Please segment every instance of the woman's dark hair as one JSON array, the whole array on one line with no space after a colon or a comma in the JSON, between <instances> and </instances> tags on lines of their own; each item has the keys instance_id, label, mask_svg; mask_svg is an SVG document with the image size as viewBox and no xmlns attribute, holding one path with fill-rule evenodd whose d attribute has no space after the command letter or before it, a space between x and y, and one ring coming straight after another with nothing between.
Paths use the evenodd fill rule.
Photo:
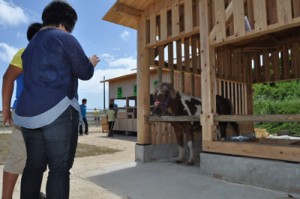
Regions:
<instances>
[{"instance_id":1,"label":"woman's dark hair","mask_svg":"<svg viewBox=\"0 0 300 199\"><path fill-rule=\"evenodd\" d=\"M27 32L27 38L29 42L37 32L42 28L42 24L40 23L33 23L28 27Z\"/></svg>"},{"instance_id":2,"label":"woman's dark hair","mask_svg":"<svg viewBox=\"0 0 300 199\"><path fill-rule=\"evenodd\" d=\"M42 15L43 26L50 26L48 25L59 26L60 24L64 25L65 29L69 32L72 32L74 28L75 24L77 20L77 14L75 10L67 3L62 1L53 1L47 5L44 9Z\"/></svg>"}]
</instances>

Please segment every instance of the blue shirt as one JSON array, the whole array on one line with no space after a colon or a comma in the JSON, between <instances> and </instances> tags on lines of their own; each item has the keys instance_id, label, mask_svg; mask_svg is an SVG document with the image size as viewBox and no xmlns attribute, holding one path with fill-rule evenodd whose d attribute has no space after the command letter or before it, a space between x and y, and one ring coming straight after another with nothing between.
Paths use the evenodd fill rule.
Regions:
<instances>
[{"instance_id":1,"label":"blue shirt","mask_svg":"<svg viewBox=\"0 0 300 199\"><path fill-rule=\"evenodd\" d=\"M87 80L93 76L94 71L94 67L84 52L80 44L71 34L55 28L48 28L39 31L30 42L22 55L23 63L23 75L24 87L16 107L16 111L14 117L15 124L22 127L34 129L42 127L50 124L62 114L69 106L73 106L78 111L80 111L77 92L78 86L78 79Z\"/></svg>"},{"instance_id":2,"label":"blue shirt","mask_svg":"<svg viewBox=\"0 0 300 199\"><path fill-rule=\"evenodd\" d=\"M16 92L15 99L13 104L13 108L15 111L16 107L16 106L18 102L18 100L20 96L23 89L23 73L19 75L16 80Z\"/></svg>"},{"instance_id":3,"label":"blue shirt","mask_svg":"<svg viewBox=\"0 0 300 199\"><path fill-rule=\"evenodd\" d=\"M82 118L86 118L86 114L87 108L85 104L81 104L80 107Z\"/></svg>"}]
</instances>

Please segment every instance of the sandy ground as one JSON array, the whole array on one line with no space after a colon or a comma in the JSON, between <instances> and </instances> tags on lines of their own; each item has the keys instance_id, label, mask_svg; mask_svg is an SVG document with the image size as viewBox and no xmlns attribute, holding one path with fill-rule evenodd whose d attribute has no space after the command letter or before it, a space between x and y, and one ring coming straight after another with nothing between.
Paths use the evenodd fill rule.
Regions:
<instances>
[{"instance_id":1,"label":"sandy ground","mask_svg":"<svg viewBox=\"0 0 300 199\"><path fill-rule=\"evenodd\" d=\"M88 135L80 136L78 142L93 145L101 146L105 146L111 148L118 149L121 151L112 154L108 154L104 155L76 158L73 167L71 171L70 182L71 189L70 194L70 198L75 199L117 199L122 197L116 195L100 186L93 183L86 178L88 178L95 175L107 172L121 165L125 165L129 163L133 163L135 158L135 145L136 137L134 136L116 135L111 138L106 137L107 133L101 133L101 127L90 127L90 134ZM20 176L15 188L14 199L20 198L19 191L20 193ZM45 184L47 176L46 172L43 181L42 190L45 194ZM2 188L2 171L0 174L1 179L0 183ZM3 165L0 165L0 170L3 171Z\"/></svg>"},{"instance_id":2,"label":"sandy ground","mask_svg":"<svg viewBox=\"0 0 300 199\"><path fill-rule=\"evenodd\" d=\"M79 136L79 143L83 143L92 145L103 146L121 150L117 153L95 156L76 158L71 172L70 181L71 190L70 191L70 199L145 199L154 199L152 198L167 199L173 198L179 199L183 198L190 199L198 198L209 199L279 199L288 198L287 193L250 186L232 183L202 176L198 167L187 167L186 165L174 164L173 161L153 162L145 164L135 162L135 150L136 136L115 135L113 138L108 138L105 133L101 133L101 128L90 127L90 135ZM20 178L19 178L14 195L14 199L20 198ZM45 184L47 177L47 171L43 180L42 191L45 192ZM0 174L0 185L2 188L2 171ZM300 199L300 195L292 194L296 198ZM1 171L4 165L0 165Z\"/></svg>"}]
</instances>

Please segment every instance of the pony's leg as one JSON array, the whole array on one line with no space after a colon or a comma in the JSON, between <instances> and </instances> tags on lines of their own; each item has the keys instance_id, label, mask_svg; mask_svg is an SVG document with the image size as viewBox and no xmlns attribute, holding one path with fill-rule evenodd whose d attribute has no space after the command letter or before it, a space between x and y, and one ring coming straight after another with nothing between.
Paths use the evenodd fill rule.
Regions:
<instances>
[{"instance_id":1,"label":"pony's leg","mask_svg":"<svg viewBox=\"0 0 300 199\"><path fill-rule=\"evenodd\" d=\"M190 154L189 158L187 162L188 165L193 165L195 162L194 154L193 145L193 131L191 127L187 127L186 129L188 130L187 133L187 142Z\"/></svg>"},{"instance_id":2,"label":"pony's leg","mask_svg":"<svg viewBox=\"0 0 300 199\"><path fill-rule=\"evenodd\" d=\"M176 163L182 163L184 160L184 155L183 140L183 132L179 129L175 127L174 129L177 140L177 142L179 149L179 154L176 160Z\"/></svg>"},{"instance_id":3,"label":"pony's leg","mask_svg":"<svg viewBox=\"0 0 300 199\"><path fill-rule=\"evenodd\" d=\"M220 122L219 125L220 135L220 139L221 141L225 141L226 137L226 128L228 123L226 122Z\"/></svg>"}]
</instances>

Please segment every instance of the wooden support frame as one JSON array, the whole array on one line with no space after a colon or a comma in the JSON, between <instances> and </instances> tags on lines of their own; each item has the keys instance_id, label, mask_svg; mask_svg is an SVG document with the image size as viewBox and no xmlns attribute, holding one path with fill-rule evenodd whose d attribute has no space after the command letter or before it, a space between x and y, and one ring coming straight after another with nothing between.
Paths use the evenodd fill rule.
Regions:
<instances>
[{"instance_id":1,"label":"wooden support frame","mask_svg":"<svg viewBox=\"0 0 300 199\"><path fill-rule=\"evenodd\" d=\"M176 85L180 85L180 91L193 93L195 89L201 90L203 106L203 114L199 117L184 119L188 121L201 121L203 128L204 151L273 159L280 159L290 161L299 161L299 149L292 147L283 147L259 146L262 154L253 149L258 146L252 144L222 143L215 141L216 122L227 121L291 121L300 122L300 115L276 115L268 116L244 115L222 116L216 115L215 96L217 91L216 86L224 84L226 88L218 90L231 99L236 99L240 92L244 92L241 101L252 104L251 86L253 82L274 81L285 79L300 78L299 59L299 41L289 43L289 46L274 47L271 51L261 51L256 54L256 70L257 78L247 75L252 73L252 67L246 64L251 62L250 54L255 54L253 50L246 57L229 50L240 41L242 43L269 33L273 33L300 26L300 0L214 0L197 0L199 4L199 24L194 24L193 6L194 0L163 0L145 1L141 3L136 1L128 5L128 1L117 2L114 11L121 15L117 17L121 24L125 24L129 27L137 27L138 31L138 85L138 144L151 144L151 139L155 137L157 143L165 143L169 139L166 134L156 137L150 133L149 116L149 90L150 84L149 75L149 68L158 54L160 54L159 67L181 72ZM196 81L197 62L201 62L199 69L201 70L201 89L197 88L190 90L188 84ZM251 114L253 110L249 107L241 106L239 99L234 105L236 112L243 114ZM176 63L169 61L172 56L170 43L176 41L176 50L177 58ZM187 42L187 38L196 34L200 34L200 51L196 52L197 47L195 39ZM246 14L249 18L252 30L244 30L244 18ZM182 43L187 48L192 48L191 55L186 48L186 58L182 64ZM230 67L220 67L216 76L216 53L223 59L217 61L218 65L230 65ZM164 48L167 44L170 48L168 56L169 62L165 62ZM229 80L225 83L217 83L217 75ZM138 21L138 25L133 26L131 22L125 22L124 17L130 17L130 21ZM171 33L165 28L171 20L172 24L169 28ZM221 54L215 49L222 45ZM279 62L278 53L283 57L283 61ZM196 54L200 54L201 59L195 59ZM242 82L242 87L232 81ZM285 154L289 158L284 158L279 154ZM158 127L162 130L168 125ZM262 55L263 65L259 62ZM265 150L269 149L275 153L270 153ZM239 65L243 66L233 72ZM143 9L137 8L143 4ZM240 80L239 74L243 74ZM167 122L167 118L162 119Z\"/></svg>"},{"instance_id":2,"label":"wooden support frame","mask_svg":"<svg viewBox=\"0 0 300 199\"><path fill-rule=\"evenodd\" d=\"M282 160L296 162L300 162L300 152L299 147L294 146L294 147L264 145L248 143L236 143L209 141L203 141L202 146L203 144L203 151L215 153L234 155L247 156L268 159Z\"/></svg>"},{"instance_id":3,"label":"wooden support frame","mask_svg":"<svg viewBox=\"0 0 300 199\"><path fill-rule=\"evenodd\" d=\"M150 112L149 104L150 104L149 94L150 92L150 78L149 76L150 72L150 68L149 66L150 62L149 57L150 59L150 50L146 46L146 19L141 17L140 24L140 28L138 31L138 58L137 63L138 61L137 76L137 93L138 91L137 100L137 109L139 110L137 113L137 143L143 145L151 143L150 132L150 126L147 122L146 118L149 116Z\"/></svg>"}]
</instances>

